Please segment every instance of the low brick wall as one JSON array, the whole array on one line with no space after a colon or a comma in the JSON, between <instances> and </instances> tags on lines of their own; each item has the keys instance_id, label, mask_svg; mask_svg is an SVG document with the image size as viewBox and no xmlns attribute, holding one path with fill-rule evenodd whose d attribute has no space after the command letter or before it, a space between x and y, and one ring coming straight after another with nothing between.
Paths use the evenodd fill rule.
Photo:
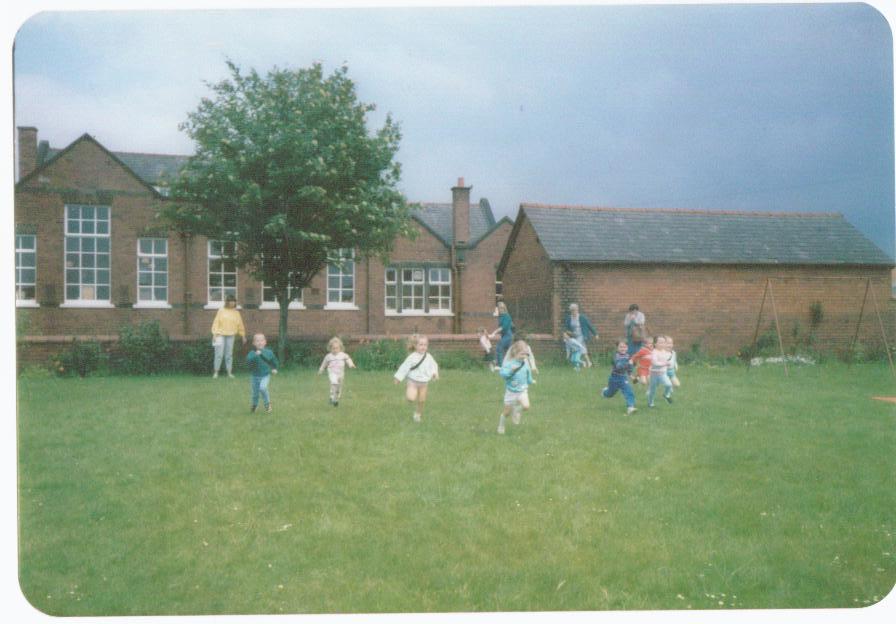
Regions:
<instances>
[{"instance_id":1,"label":"low brick wall","mask_svg":"<svg viewBox=\"0 0 896 624\"><path fill-rule=\"evenodd\" d=\"M97 341L106 352L113 350L118 340L118 336L101 335L95 336L27 336L18 342L19 367L26 364L41 365L48 363L54 356L70 346L73 341ZM477 334L445 334L443 335L429 335L430 348L433 353L449 351L465 352L478 357L481 353ZM540 355L556 350L562 349L562 342L548 334L533 334L526 337L538 359ZM350 353L360 345L381 340L407 340L408 335L348 335L342 336L346 349ZM321 358L326 351L326 344L330 336L295 336L291 340L306 342L320 345ZM195 337L172 336L168 338L174 343L196 343ZM276 347L277 336L268 336L270 346Z\"/></svg>"}]
</instances>

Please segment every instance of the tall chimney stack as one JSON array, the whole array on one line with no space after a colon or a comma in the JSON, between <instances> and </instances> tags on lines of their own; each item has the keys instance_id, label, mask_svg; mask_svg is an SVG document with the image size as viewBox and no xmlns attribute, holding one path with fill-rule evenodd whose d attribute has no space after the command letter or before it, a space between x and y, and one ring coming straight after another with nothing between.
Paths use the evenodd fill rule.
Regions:
<instances>
[{"instance_id":1,"label":"tall chimney stack","mask_svg":"<svg viewBox=\"0 0 896 624\"><path fill-rule=\"evenodd\" d=\"M453 233L454 237L454 242L456 246L462 246L469 242L470 238L470 196L471 186L465 186L463 177L459 177L456 186L452 188Z\"/></svg>"},{"instance_id":2,"label":"tall chimney stack","mask_svg":"<svg viewBox=\"0 0 896 624\"><path fill-rule=\"evenodd\" d=\"M36 168L37 164L37 138L38 130L34 127L21 127L17 127L18 151L18 175L20 180Z\"/></svg>"}]
</instances>

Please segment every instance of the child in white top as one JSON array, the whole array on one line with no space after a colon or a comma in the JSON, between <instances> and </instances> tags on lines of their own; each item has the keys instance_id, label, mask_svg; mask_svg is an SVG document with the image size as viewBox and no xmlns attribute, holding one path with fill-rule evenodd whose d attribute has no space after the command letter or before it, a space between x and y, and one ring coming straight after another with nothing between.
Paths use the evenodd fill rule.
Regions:
<instances>
[{"instance_id":1,"label":"child in white top","mask_svg":"<svg viewBox=\"0 0 896 624\"><path fill-rule=\"evenodd\" d=\"M663 336L658 336L653 350L651 354L650 376L647 394L648 407L654 407L654 399L657 387L661 384L665 387L664 394L664 398L668 403L672 403L672 393L673 385L667 374L669 363L671 359L671 353L668 349L668 344L667 337Z\"/></svg>"},{"instance_id":2,"label":"child in white top","mask_svg":"<svg viewBox=\"0 0 896 624\"><path fill-rule=\"evenodd\" d=\"M489 370L494 370L494 357L492 353L492 344L488 334L484 328L480 327L478 330L479 339L479 343L484 353L483 360L488 363Z\"/></svg>"},{"instance_id":3,"label":"child in white top","mask_svg":"<svg viewBox=\"0 0 896 624\"><path fill-rule=\"evenodd\" d=\"M668 371L668 375L674 387L680 387L680 381L677 372L678 368L677 357L674 347L673 339L667 335L668 349L671 354Z\"/></svg>"},{"instance_id":4,"label":"child in white top","mask_svg":"<svg viewBox=\"0 0 896 624\"><path fill-rule=\"evenodd\" d=\"M439 378L437 362L428 351L428 339L424 336L413 336L409 344L411 352L394 375L394 381L397 385L407 377L406 399L410 402L415 404L415 410L413 414L413 421L421 422L423 409L427 396L428 382Z\"/></svg>"},{"instance_id":5,"label":"child in white top","mask_svg":"<svg viewBox=\"0 0 896 624\"><path fill-rule=\"evenodd\" d=\"M342 395L346 364L350 368L355 368L355 365L351 358L344 351L344 346L340 338L334 336L328 343L328 348L330 352L325 356L317 374L321 374L326 368L330 383L330 402L334 407L338 406L339 401Z\"/></svg>"}]
</instances>

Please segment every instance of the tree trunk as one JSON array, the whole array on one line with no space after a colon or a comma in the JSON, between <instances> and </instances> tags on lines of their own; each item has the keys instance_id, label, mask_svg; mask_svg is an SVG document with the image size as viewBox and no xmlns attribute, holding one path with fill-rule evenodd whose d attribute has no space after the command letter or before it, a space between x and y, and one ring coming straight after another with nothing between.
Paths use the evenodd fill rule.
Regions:
<instances>
[{"instance_id":1,"label":"tree trunk","mask_svg":"<svg viewBox=\"0 0 896 624\"><path fill-rule=\"evenodd\" d=\"M288 314L290 301L285 291L278 296L279 310L278 339L278 349L277 356L281 366L286 366L286 362L288 338Z\"/></svg>"}]
</instances>

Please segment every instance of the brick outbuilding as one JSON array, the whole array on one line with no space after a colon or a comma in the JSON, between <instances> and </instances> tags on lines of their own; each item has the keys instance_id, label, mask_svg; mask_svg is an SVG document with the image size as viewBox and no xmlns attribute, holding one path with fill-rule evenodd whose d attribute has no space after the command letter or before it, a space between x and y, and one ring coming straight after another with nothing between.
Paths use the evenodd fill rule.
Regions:
<instances>
[{"instance_id":1,"label":"brick outbuilding","mask_svg":"<svg viewBox=\"0 0 896 624\"><path fill-rule=\"evenodd\" d=\"M15 187L16 305L27 316L26 333L34 339L73 336L115 336L122 325L156 318L174 338L191 339L208 337L213 316L227 294L236 294L248 330L277 334L278 308L269 290L226 258L226 244L174 232L156 217L167 199L166 187L187 160L187 156L111 152L87 133L61 150L37 141L37 129L25 127L18 129L19 179ZM478 325L492 324L496 300L496 267L512 227L509 219L496 220L487 199L470 202L470 189L461 178L451 190L451 202L422 204L413 211L413 224L418 234L414 240L398 239L387 264L375 258L355 257L353 250L344 251L351 259L323 270L303 292L294 294L289 322L290 336L319 338L331 335L402 335L417 331L435 334L473 333Z\"/></svg>"},{"instance_id":2,"label":"brick outbuilding","mask_svg":"<svg viewBox=\"0 0 896 624\"><path fill-rule=\"evenodd\" d=\"M697 345L710 353L731 355L752 341L762 305L761 331L767 331L776 310L785 342L805 337L810 328L819 346L837 349L849 344L862 314L859 339L871 345L881 344L880 324L893 336L890 274L895 263L838 213L774 213L612 208L549 205L523 203L520 208L499 267L505 299L516 324L529 331L559 334L570 302L578 303L600 332L600 348L610 348L624 332L623 319L629 305L636 302L646 315L648 332L672 335L679 353ZM813 319L810 307L820 302L821 320ZM767 283L771 285L771 296L763 300Z\"/></svg>"}]
</instances>

